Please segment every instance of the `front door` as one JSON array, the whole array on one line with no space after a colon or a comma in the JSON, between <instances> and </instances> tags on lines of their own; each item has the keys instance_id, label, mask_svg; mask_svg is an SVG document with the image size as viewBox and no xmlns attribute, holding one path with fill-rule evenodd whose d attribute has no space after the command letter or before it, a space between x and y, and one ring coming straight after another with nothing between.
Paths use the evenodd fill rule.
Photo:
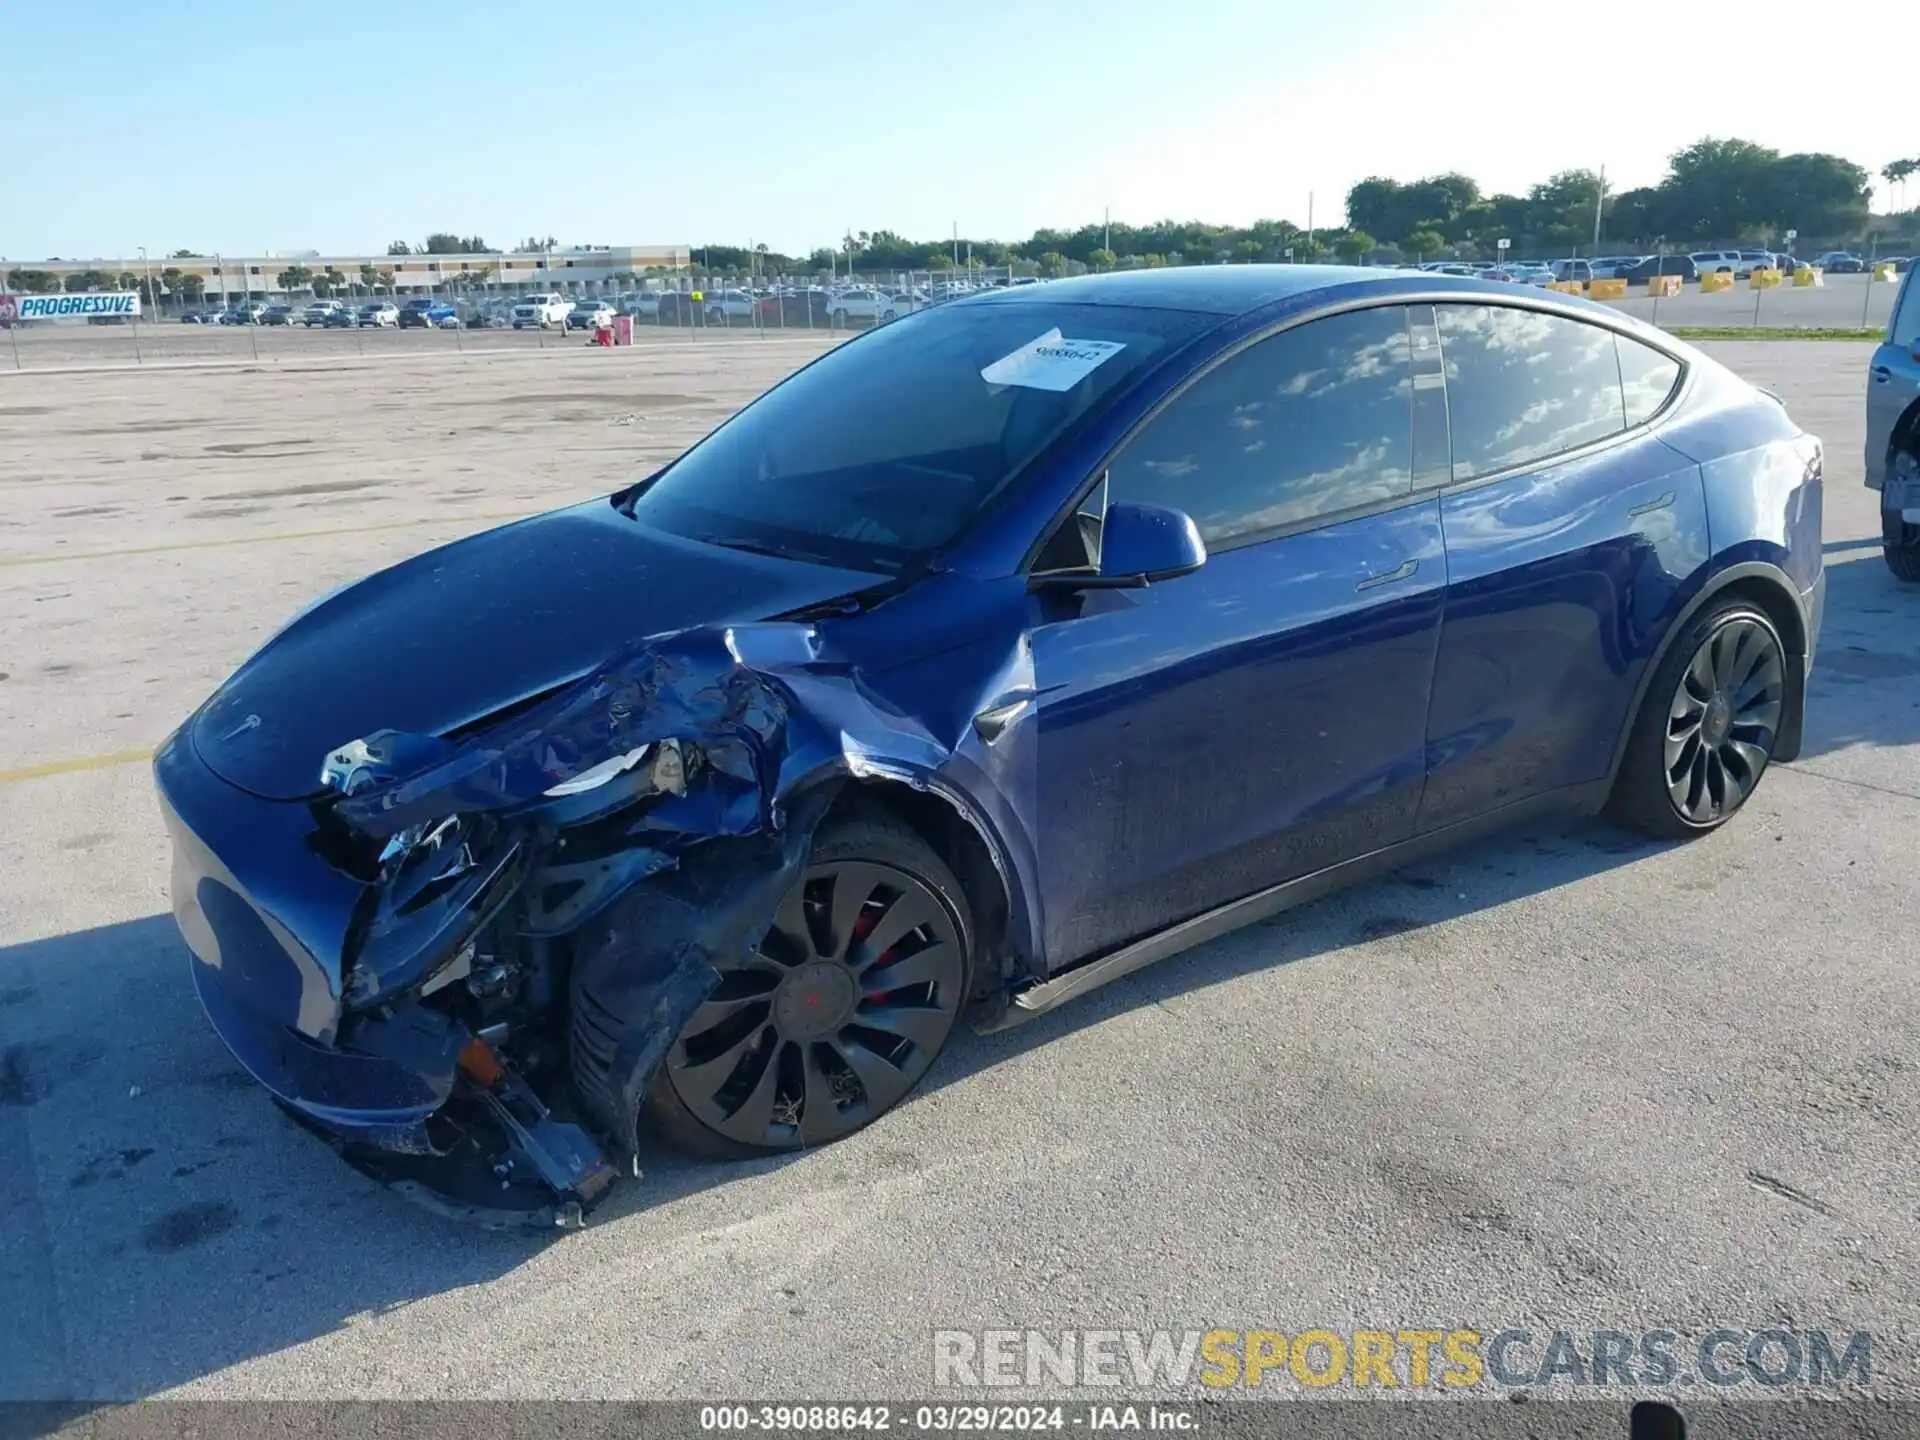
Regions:
<instances>
[{"instance_id":1,"label":"front door","mask_svg":"<svg viewBox=\"0 0 1920 1440\"><path fill-rule=\"evenodd\" d=\"M1395 305L1313 320L1260 342L1204 375L1130 440L1108 472L1107 500L1173 505L1195 517L1211 553L1198 572L1143 589L1041 597L1032 642L1039 710L1039 851L1048 959L1054 969L1266 887L1408 837L1423 781L1426 714L1445 580L1438 500L1429 484L1445 477L1443 410L1415 434L1416 393L1438 400L1438 385L1418 393L1406 309Z\"/></svg>"}]
</instances>

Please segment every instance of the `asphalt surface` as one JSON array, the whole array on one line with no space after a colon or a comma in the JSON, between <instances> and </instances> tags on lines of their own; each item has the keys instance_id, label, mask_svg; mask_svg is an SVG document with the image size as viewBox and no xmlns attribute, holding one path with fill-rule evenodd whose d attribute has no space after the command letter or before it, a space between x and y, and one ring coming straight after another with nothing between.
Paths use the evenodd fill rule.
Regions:
<instances>
[{"instance_id":1,"label":"asphalt surface","mask_svg":"<svg viewBox=\"0 0 1920 1440\"><path fill-rule=\"evenodd\" d=\"M0 1398L902 1396L929 1390L933 1327L1645 1329L1808 1327L1873 1332L1875 1388L1912 1395L1920 1324L1914 865L1920 826L1920 597L1885 574L1859 462L1866 345L1772 343L1713 347L1827 439L1829 603L1803 759L1772 771L1742 817L1706 842L1665 847L1596 823L1525 830L1326 901L1174 959L1017 1031L957 1037L914 1099L843 1144L785 1160L719 1166L658 1154L584 1232L560 1237L488 1234L449 1226L361 1178L279 1116L202 1021L166 904L168 856L141 755L291 611L341 581L492 521L601 492L682 445L811 352L804 341L730 346L0 378L0 1321Z\"/></svg>"}]
</instances>

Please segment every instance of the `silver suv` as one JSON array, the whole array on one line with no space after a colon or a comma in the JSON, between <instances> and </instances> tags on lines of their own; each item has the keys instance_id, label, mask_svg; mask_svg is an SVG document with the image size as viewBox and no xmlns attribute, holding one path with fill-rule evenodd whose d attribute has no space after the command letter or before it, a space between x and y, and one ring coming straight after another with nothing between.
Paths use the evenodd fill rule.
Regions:
<instances>
[{"instance_id":1,"label":"silver suv","mask_svg":"<svg viewBox=\"0 0 1920 1440\"><path fill-rule=\"evenodd\" d=\"M1880 491L1884 554L1889 568L1902 581L1920 583L1920 267L1909 267L1883 341L1873 356L1867 392L1866 484Z\"/></svg>"}]
</instances>

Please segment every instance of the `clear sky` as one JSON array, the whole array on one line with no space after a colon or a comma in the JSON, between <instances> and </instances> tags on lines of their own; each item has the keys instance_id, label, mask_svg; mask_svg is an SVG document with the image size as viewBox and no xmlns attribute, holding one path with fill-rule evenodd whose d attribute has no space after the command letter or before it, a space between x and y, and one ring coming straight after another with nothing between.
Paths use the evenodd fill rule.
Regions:
<instances>
[{"instance_id":1,"label":"clear sky","mask_svg":"<svg viewBox=\"0 0 1920 1440\"><path fill-rule=\"evenodd\" d=\"M286 5L113 0L72 8L42 0L0 2L0 254L14 260L194 251L373 251L444 228L504 247L533 232L571 243L762 243L792 253L835 242L848 228L1020 240L1038 226L1173 217L1236 223L1273 218L1338 222L1344 190L1359 178L1464 170L1490 189L1520 190L1556 169L1603 166L1616 189L1658 181L1668 153L1707 134L1841 154L1873 170L1920 147L1898 61L1912 43L1888 9L1848 7L1844 23L1799 0L1675 11L1498 0L1108 0L1094 4L975 0L951 7L886 0L731 0L723 6L569 6L502 0Z\"/></svg>"}]
</instances>

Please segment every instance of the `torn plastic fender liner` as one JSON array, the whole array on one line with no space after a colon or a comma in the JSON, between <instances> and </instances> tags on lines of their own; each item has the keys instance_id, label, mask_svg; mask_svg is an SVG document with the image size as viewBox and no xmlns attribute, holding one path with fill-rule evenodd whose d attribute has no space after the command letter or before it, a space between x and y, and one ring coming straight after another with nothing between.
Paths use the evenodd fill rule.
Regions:
<instances>
[{"instance_id":1,"label":"torn plastic fender liner","mask_svg":"<svg viewBox=\"0 0 1920 1440\"><path fill-rule=\"evenodd\" d=\"M570 1061L575 1092L602 1131L624 1152L635 1148L644 1096L675 1038L712 991L722 966L742 964L761 942L778 907L804 870L814 834L839 787L827 782L800 796L781 831L752 837L720 839L687 851L678 867L638 885L583 928L577 940L570 993Z\"/></svg>"}]
</instances>

